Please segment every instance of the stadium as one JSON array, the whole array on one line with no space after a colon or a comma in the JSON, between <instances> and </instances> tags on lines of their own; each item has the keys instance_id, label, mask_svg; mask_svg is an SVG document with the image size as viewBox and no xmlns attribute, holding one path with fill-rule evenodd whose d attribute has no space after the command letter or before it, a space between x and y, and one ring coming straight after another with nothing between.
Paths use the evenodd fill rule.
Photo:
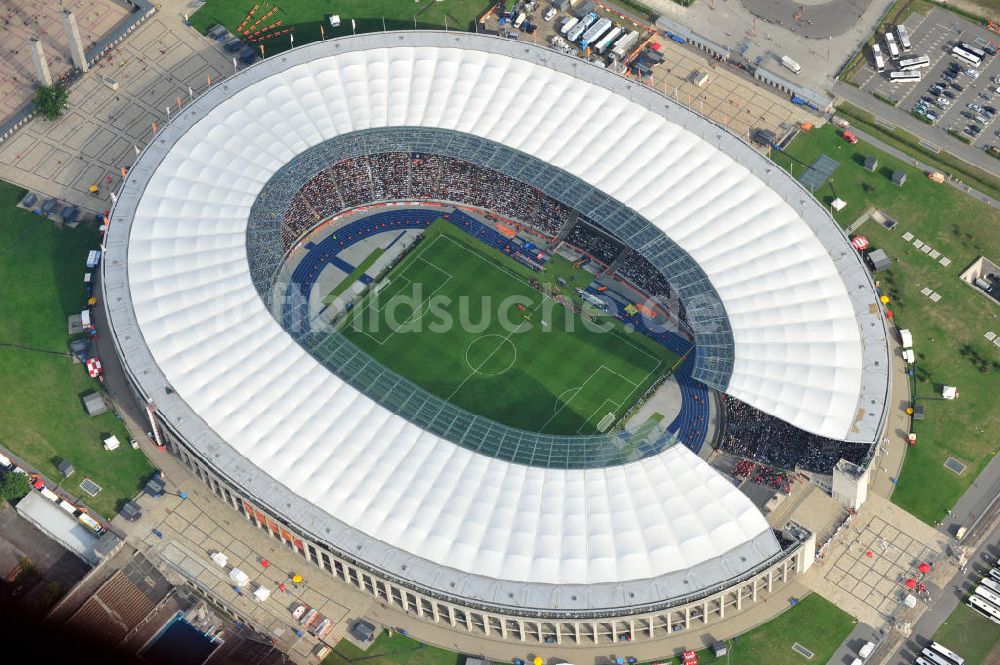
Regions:
<instances>
[{"instance_id":1,"label":"stadium","mask_svg":"<svg viewBox=\"0 0 1000 665\"><path fill-rule=\"evenodd\" d=\"M884 427L890 375L885 319L870 274L821 203L738 136L635 81L543 48L482 35L409 31L343 38L301 47L261 62L215 85L162 128L130 171L110 216L101 283L112 337L138 400L147 405L153 434L235 510L320 568L397 608L438 624L495 638L575 645L658 638L718 621L756 603L812 565L816 537L794 523L773 528L750 499L703 459L712 447L778 468L829 478L842 463L864 472ZM496 313L484 305L444 332L417 325L465 296L473 303L509 299L514 305ZM643 421L642 410L666 393L674 411ZM480 324L489 312L512 320Z\"/></svg>"}]
</instances>

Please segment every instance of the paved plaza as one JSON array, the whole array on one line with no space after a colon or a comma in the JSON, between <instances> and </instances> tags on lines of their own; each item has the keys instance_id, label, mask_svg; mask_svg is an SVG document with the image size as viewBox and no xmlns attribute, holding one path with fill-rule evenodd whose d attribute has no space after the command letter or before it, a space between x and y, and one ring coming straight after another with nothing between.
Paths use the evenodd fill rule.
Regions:
<instances>
[{"instance_id":1,"label":"paved plaza","mask_svg":"<svg viewBox=\"0 0 1000 665\"><path fill-rule=\"evenodd\" d=\"M907 592L903 584L910 576L926 585L932 599L940 592L940 584L954 574L957 567L946 557L948 537L879 496L870 494L868 500L824 550L822 556L802 580L804 584L867 624L877 627L887 626L903 607L901 603ZM925 577L916 568L922 562L932 564L933 568ZM926 600L920 599L917 608L926 607Z\"/></svg>"},{"instance_id":2,"label":"paved plaza","mask_svg":"<svg viewBox=\"0 0 1000 665\"><path fill-rule=\"evenodd\" d=\"M73 66L63 24L62 14L65 9L74 13L85 50L97 42L130 13L123 5L112 0L0 0L0 123L31 100L34 94L33 84L38 80L29 45L29 38L38 38L44 51L52 78L56 80L70 72Z\"/></svg>"},{"instance_id":3,"label":"paved plaza","mask_svg":"<svg viewBox=\"0 0 1000 665\"><path fill-rule=\"evenodd\" d=\"M652 40L659 43L666 62L654 68L650 86L692 108L747 140L755 129L768 129L780 136L785 129L799 122L816 122L816 117L802 107L792 104L785 96L773 89L761 86L727 67L719 66L699 52L657 35ZM690 80L694 72L708 73L708 81L700 87Z\"/></svg>"},{"instance_id":4,"label":"paved plaza","mask_svg":"<svg viewBox=\"0 0 1000 665\"><path fill-rule=\"evenodd\" d=\"M110 58L102 61L70 88L68 112L54 123L37 118L0 144L0 178L26 188L59 198L91 211L100 212L110 207L110 193L119 187L121 167L130 167L136 158L135 147L141 148L152 136L152 123L164 124L168 108L176 113L178 97L182 105L208 86L209 76L214 83L233 71L232 64L218 46L182 23L179 14L172 12L157 12L121 44ZM103 74L119 82L118 90L113 90L100 80ZM100 188L95 196L88 191L93 184Z\"/></svg>"}]
</instances>

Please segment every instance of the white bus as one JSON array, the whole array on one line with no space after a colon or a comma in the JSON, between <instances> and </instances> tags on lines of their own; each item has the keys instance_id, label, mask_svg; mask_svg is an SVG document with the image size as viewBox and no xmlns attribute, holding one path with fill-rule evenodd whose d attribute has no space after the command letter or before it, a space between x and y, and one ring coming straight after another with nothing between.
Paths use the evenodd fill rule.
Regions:
<instances>
[{"instance_id":1,"label":"white bus","mask_svg":"<svg viewBox=\"0 0 1000 665\"><path fill-rule=\"evenodd\" d=\"M904 71L929 67L930 61L928 56L914 56L916 57L902 59L898 64L900 69Z\"/></svg>"},{"instance_id":2,"label":"white bus","mask_svg":"<svg viewBox=\"0 0 1000 665\"><path fill-rule=\"evenodd\" d=\"M936 642L932 642L930 648L947 659L955 665L964 665L964 659L954 652L940 644Z\"/></svg>"},{"instance_id":3,"label":"white bus","mask_svg":"<svg viewBox=\"0 0 1000 665\"><path fill-rule=\"evenodd\" d=\"M1000 583L988 577L984 577L979 584L988 588L998 594L1000 594Z\"/></svg>"},{"instance_id":4,"label":"white bus","mask_svg":"<svg viewBox=\"0 0 1000 665\"><path fill-rule=\"evenodd\" d=\"M955 45L952 49L951 52L953 56L970 64L977 67L981 64L982 58L979 56L966 50L959 45Z\"/></svg>"},{"instance_id":5,"label":"white bus","mask_svg":"<svg viewBox=\"0 0 1000 665\"><path fill-rule=\"evenodd\" d=\"M919 82L921 79L921 72L913 70L915 71L896 71L890 72L889 77L890 81L894 83L908 83Z\"/></svg>"},{"instance_id":6,"label":"white bus","mask_svg":"<svg viewBox=\"0 0 1000 665\"><path fill-rule=\"evenodd\" d=\"M900 59L900 51L893 36L891 31L885 32L885 39L891 59L896 60Z\"/></svg>"},{"instance_id":7,"label":"white bus","mask_svg":"<svg viewBox=\"0 0 1000 665\"><path fill-rule=\"evenodd\" d=\"M953 665L946 658L928 647L923 649L920 654L923 658L934 665Z\"/></svg>"},{"instance_id":8,"label":"white bus","mask_svg":"<svg viewBox=\"0 0 1000 665\"><path fill-rule=\"evenodd\" d=\"M560 33L565 36L574 28L579 21L579 19L571 16L566 18L562 25L560 29Z\"/></svg>"},{"instance_id":9,"label":"white bus","mask_svg":"<svg viewBox=\"0 0 1000 665\"><path fill-rule=\"evenodd\" d=\"M1000 582L1000 569L994 568L990 568L989 574L988 572L989 577L998 582Z\"/></svg>"},{"instance_id":10,"label":"white bus","mask_svg":"<svg viewBox=\"0 0 1000 665\"><path fill-rule=\"evenodd\" d=\"M975 589L973 593L988 601L999 608L1000 608L1000 595L988 588L982 585L978 585ZM956 665L962 665L960 662Z\"/></svg>"},{"instance_id":11,"label":"white bus","mask_svg":"<svg viewBox=\"0 0 1000 665\"><path fill-rule=\"evenodd\" d=\"M905 25L900 24L895 27L899 42L903 52L907 52L911 50L911 43Z\"/></svg>"},{"instance_id":12,"label":"white bus","mask_svg":"<svg viewBox=\"0 0 1000 665\"><path fill-rule=\"evenodd\" d=\"M975 595L971 595L966 604L981 615L997 624L1000 624L1000 611L990 603Z\"/></svg>"},{"instance_id":13,"label":"white bus","mask_svg":"<svg viewBox=\"0 0 1000 665\"><path fill-rule=\"evenodd\" d=\"M884 60L879 46L877 43L872 45L872 49L873 57L875 62L876 70L879 72L883 72L885 68Z\"/></svg>"},{"instance_id":14,"label":"white bus","mask_svg":"<svg viewBox=\"0 0 1000 665\"><path fill-rule=\"evenodd\" d=\"M964 50L980 58L981 60L986 58L987 53L982 49L974 46L966 42L958 42L957 46L959 46Z\"/></svg>"}]
</instances>

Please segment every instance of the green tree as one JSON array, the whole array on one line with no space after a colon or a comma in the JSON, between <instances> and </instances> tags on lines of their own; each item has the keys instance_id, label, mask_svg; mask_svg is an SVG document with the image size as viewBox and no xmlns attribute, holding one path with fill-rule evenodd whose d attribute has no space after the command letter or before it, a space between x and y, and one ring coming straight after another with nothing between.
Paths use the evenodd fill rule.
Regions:
<instances>
[{"instance_id":1,"label":"green tree","mask_svg":"<svg viewBox=\"0 0 1000 665\"><path fill-rule=\"evenodd\" d=\"M29 478L25 474L10 472L0 474L0 499L9 501L18 499L26 495L30 490Z\"/></svg>"},{"instance_id":2,"label":"green tree","mask_svg":"<svg viewBox=\"0 0 1000 665\"><path fill-rule=\"evenodd\" d=\"M39 85L36 91L34 102L39 112L48 120L54 120L61 116L63 112L68 106L68 94L66 88L57 84L50 86Z\"/></svg>"}]
</instances>

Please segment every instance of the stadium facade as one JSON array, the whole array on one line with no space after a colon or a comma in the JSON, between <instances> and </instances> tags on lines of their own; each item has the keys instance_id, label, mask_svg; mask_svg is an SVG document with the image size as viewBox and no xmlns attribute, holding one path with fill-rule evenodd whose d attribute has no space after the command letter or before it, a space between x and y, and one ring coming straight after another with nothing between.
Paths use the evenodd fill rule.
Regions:
<instances>
[{"instance_id":1,"label":"stadium facade","mask_svg":"<svg viewBox=\"0 0 1000 665\"><path fill-rule=\"evenodd\" d=\"M813 535L793 525L775 532L747 497L682 444L630 460L599 454L602 437L545 437L503 426L432 400L414 386L388 388L379 367L321 362L305 338L283 327L272 306L274 280L287 253L282 222L297 189L331 161L386 148L437 154L483 163L593 218L656 267L676 290L689 315L696 348L693 377L814 435L873 443L883 428L889 377L885 324L870 277L829 214L797 182L725 129L635 82L540 47L480 35L416 31L365 35L309 45L266 60L216 85L167 123L131 169L112 212L102 267L102 288L112 337L136 395L149 409L157 435L229 505L315 564L400 609L457 629L510 639L577 644L660 637L717 621L758 601L813 563ZM531 455L510 453L522 443Z\"/></svg>"}]
</instances>

